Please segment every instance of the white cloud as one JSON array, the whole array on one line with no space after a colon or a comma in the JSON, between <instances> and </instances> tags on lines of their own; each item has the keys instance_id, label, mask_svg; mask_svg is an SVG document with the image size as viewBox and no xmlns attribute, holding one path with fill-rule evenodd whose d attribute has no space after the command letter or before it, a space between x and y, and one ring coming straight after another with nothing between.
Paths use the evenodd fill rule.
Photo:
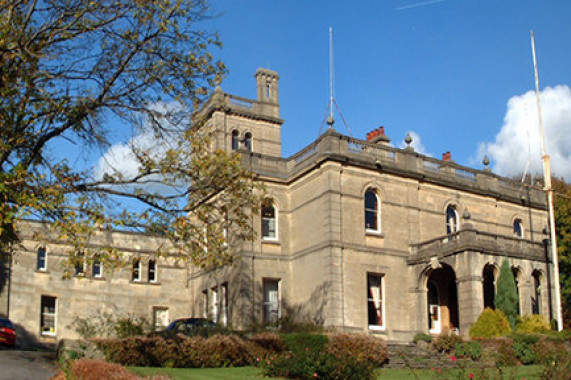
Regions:
<instances>
[{"instance_id":1,"label":"white cloud","mask_svg":"<svg viewBox=\"0 0 571 380\"><path fill-rule=\"evenodd\" d=\"M480 160L486 155L490 158L495 172L503 175L510 176L522 174L527 168L527 173L542 173L541 144L537 105L535 92L530 91L522 95L514 96L509 99L503 125L494 142L481 143L479 147L478 156ZM566 84L554 87L546 87L541 93L541 102L547 154L551 157L551 169L553 174L571 180L571 90Z\"/></svg>"},{"instance_id":2,"label":"white cloud","mask_svg":"<svg viewBox=\"0 0 571 380\"><path fill-rule=\"evenodd\" d=\"M417 152L428 156L432 156L426 152L426 149L422 143L421 138L416 132L412 131L408 131L407 133L409 134L412 139L410 146ZM407 145L403 140L399 145L398 147L402 149L407 147Z\"/></svg>"},{"instance_id":3,"label":"white cloud","mask_svg":"<svg viewBox=\"0 0 571 380\"><path fill-rule=\"evenodd\" d=\"M133 151L135 149L144 151L157 158L166 152L169 148L173 148L179 136L175 126L166 119L159 117L163 126L172 128L171 132L165 132L160 138L156 135L152 126L148 118L143 121L142 125L137 134L132 137L127 143L120 142L113 145L101 156L93 170L93 175L96 180L101 180L105 174L121 174L125 180L134 178L139 172L140 165ZM173 115L182 110L179 105L173 104L157 103L153 108L158 114L169 115L172 111Z\"/></svg>"}]
</instances>

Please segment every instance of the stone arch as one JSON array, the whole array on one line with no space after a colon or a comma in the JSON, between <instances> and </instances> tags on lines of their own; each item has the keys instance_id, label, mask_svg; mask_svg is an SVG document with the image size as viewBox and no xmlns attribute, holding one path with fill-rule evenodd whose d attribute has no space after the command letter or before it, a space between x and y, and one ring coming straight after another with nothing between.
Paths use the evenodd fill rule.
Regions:
<instances>
[{"instance_id":1,"label":"stone arch","mask_svg":"<svg viewBox=\"0 0 571 380\"><path fill-rule=\"evenodd\" d=\"M531 277L532 284L531 293L531 310L532 314L543 314L543 304L544 306L543 296L545 291L546 277L544 271L540 269L533 269Z\"/></svg>"},{"instance_id":2,"label":"stone arch","mask_svg":"<svg viewBox=\"0 0 571 380\"><path fill-rule=\"evenodd\" d=\"M512 273L514 277L514 282L515 282L518 299L518 310L517 308L518 315L522 315L522 302L521 298L522 292L521 290L522 288L524 276L523 278L523 270L521 266L517 265L512 265L511 268Z\"/></svg>"},{"instance_id":3,"label":"stone arch","mask_svg":"<svg viewBox=\"0 0 571 380\"><path fill-rule=\"evenodd\" d=\"M498 266L494 262L485 264L482 272L483 294L484 309L487 308L495 309L495 304L496 282L499 274L499 270Z\"/></svg>"},{"instance_id":4,"label":"stone arch","mask_svg":"<svg viewBox=\"0 0 571 380\"><path fill-rule=\"evenodd\" d=\"M422 271L420 283L426 291L427 299L427 317L428 331L433 334L448 333L457 333L460 325L458 303L458 295L456 274L453 267L443 262L436 261Z\"/></svg>"}]
</instances>

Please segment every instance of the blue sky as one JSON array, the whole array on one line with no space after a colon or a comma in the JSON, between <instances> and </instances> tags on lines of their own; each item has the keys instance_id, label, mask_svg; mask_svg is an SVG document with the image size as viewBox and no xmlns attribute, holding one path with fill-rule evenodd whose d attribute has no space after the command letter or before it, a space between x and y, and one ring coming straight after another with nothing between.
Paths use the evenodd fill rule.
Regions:
<instances>
[{"instance_id":1,"label":"blue sky","mask_svg":"<svg viewBox=\"0 0 571 380\"><path fill-rule=\"evenodd\" d=\"M482 154L490 155L493 169L507 175L523 172L531 153L531 167L539 168L539 146L536 107L533 96L534 82L529 29L535 30L541 90L550 87L551 97L543 102L548 140L547 148L555 173L571 179L571 21L571 2L543 0L428 0L305 1L295 0L214 0L211 9L220 16L205 24L207 28L219 31L224 47L214 53L226 63L230 73L222 84L223 91L255 99L254 73L259 66L276 70L281 76L279 86L282 117L285 121L282 130L283 156L289 156L311 142L318 136L329 98L329 27L333 27L334 39L336 100L354 136L364 139L367 132L382 125L395 146L399 146L409 130L414 133L422 151L440 159L442 152L451 151L453 161L481 169ZM336 115L338 132L349 134L340 117Z\"/></svg>"}]
</instances>

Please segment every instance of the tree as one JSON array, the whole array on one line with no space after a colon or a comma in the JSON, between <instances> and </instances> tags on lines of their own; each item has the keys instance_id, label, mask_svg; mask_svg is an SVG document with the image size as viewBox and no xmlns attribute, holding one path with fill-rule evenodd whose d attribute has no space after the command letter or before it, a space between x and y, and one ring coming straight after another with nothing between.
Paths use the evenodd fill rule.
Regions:
<instances>
[{"instance_id":1,"label":"tree","mask_svg":"<svg viewBox=\"0 0 571 380\"><path fill-rule=\"evenodd\" d=\"M564 321L569 329L571 321L571 185L567 183L562 179L552 178L552 185L554 192L554 207L556 230L556 235L558 247L558 253L560 278L561 294Z\"/></svg>"},{"instance_id":2,"label":"tree","mask_svg":"<svg viewBox=\"0 0 571 380\"><path fill-rule=\"evenodd\" d=\"M190 112L196 108L225 73L224 65L214 59L209 49L220 46L217 36L199 29L197 24L210 17L207 3L203 0L0 0L0 198L0 237L3 251L18 240L18 221L25 217L47 222L56 236L69 244L69 267L78 261L76 253L82 251L82 261L94 257L111 264L120 262L121 256L113 247L91 248L86 243L95 232L104 229L129 229L160 234L171 241L160 253L172 255L204 267L210 267L230 262L233 255L226 241L233 238L253 239L253 231L249 219L259 202L251 174L240 166L240 157L211 149L209 133L200 129L200 120L191 126ZM96 176L92 168L74 165L60 152L71 148L91 154L105 151L116 136L143 129L161 144L154 147L130 146L130 154L137 163L135 174L129 175L113 169Z\"/></svg>"},{"instance_id":3,"label":"tree","mask_svg":"<svg viewBox=\"0 0 571 380\"><path fill-rule=\"evenodd\" d=\"M497 283L496 295L494 300L496 309L501 310L507 317L513 331L516 325L518 310L518 295L513 275L508 260L504 259L500 269L500 274Z\"/></svg>"}]
</instances>

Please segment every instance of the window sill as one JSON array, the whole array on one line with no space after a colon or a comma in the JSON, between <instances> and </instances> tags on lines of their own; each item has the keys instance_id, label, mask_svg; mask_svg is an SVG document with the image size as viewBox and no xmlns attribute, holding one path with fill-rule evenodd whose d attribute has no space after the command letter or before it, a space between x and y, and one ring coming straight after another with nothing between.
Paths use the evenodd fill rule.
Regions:
<instances>
[{"instance_id":1,"label":"window sill","mask_svg":"<svg viewBox=\"0 0 571 380\"><path fill-rule=\"evenodd\" d=\"M386 237L385 236L385 234L383 232L374 230L367 230L365 231L367 236L372 236L382 238Z\"/></svg>"},{"instance_id":2,"label":"window sill","mask_svg":"<svg viewBox=\"0 0 571 380\"><path fill-rule=\"evenodd\" d=\"M36 268L35 273L46 274L51 274L49 273L51 272L46 269L37 269Z\"/></svg>"},{"instance_id":3,"label":"window sill","mask_svg":"<svg viewBox=\"0 0 571 380\"><path fill-rule=\"evenodd\" d=\"M367 329L373 333L386 333L386 327L384 326L369 325Z\"/></svg>"},{"instance_id":4,"label":"window sill","mask_svg":"<svg viewBox=\"0 0 571 380\"><path fill-rule=\"evenodd\" d=\"M162 285L161 282L157 281L149 281L148 284L154 286L158 286Z\"/></svg>"},{"instance_id":5,"label":"window sill","mask_svg":"<svg viewBox=\"0 0 571 380\"><path fill-rule=\"evenodd\" d=\"M280 241L277 239L262 239L262 244L277 245L277 246L281 245Z\"/></svg>"}]
</instances>

